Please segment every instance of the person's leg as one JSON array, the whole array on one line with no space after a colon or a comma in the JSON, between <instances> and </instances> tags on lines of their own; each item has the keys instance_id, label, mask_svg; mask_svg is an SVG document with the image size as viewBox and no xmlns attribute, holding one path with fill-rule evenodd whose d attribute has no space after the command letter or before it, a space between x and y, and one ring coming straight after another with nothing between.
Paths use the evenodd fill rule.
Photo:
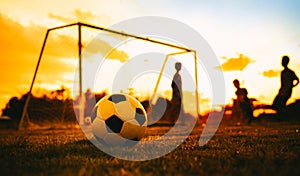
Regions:
<instances>
[{"instance_id":1,"label":"person's leg","mask_svg":"<svg viewBox=\"0 0 300 176\"><path fill-rule=\"evenodd\" d=\"M277 111L281 111L286 107L286 103L288 99L288 97L279 95L278 94L274 100L273 104L272 105L273 109Z\"/></svg>"},{"instance_id":2,"label":"person's leg","mask_svg":"<svg viewBox=\"0 0 300 176\"><path fill-rule=\"evenodd\" d=\"M272 104L272 108L277 111L279 109L280 105L279 106L280 102L279 104L280 98L280 97L281 96L277 95L274 100Z\"/></svg>"},{"instance_id":3,"label":"person's leg","mask_svg":"<svg viewBox=\"0 0 300 176\"><path fill-rule=\"evenodd\" d=\"M245 100L245 101L241 103L242 110L243 112L243 116L244 116L243 118L249 122L247 123L251 123L253 118L253 111L252 106L249 100Z\"/></svg>"},{"instance_id":4,"label":"person's leg","mask_svg":"<svg viewBox=\"0 0 300 176\"><path fill-rule=\"evenodd\" d=\"M172 113L171 121L174 125L175 124L179 117L181 109L181 104L175 103L177 104L173 104L172 110L171 115Z\"/></svg>"},{"instance_id":5,"label":"person's leg","mask_svg":"<svg viewBox=\"0 0 300 176\"><path fill-rule=\"evenodd\" d=\"M274 101L275 103L273 103L273 106L274 104L273 109L276 110L280 118L281 117L283 116L286 115L287 111L286 113L286 104L289 98L288 96L277 96ZM276 102L275 101L276 99Z\"/></svg>"},{"instance_id":6,"label":"person's leg","mask_svg":"<svg viewBox=\"0 0 300 176\"><path fill-rule=\"evenodd\" d=\"M248 118L248 124L250 124L254 118L253 115L253 108L251 104L250 105L248 108L247 114Z\"/></svg>"},{"instance_id":7,"label":"person's leg","mask_svg":"<svg viewBox=\"0 0 300 176\"><path fill-rule=\"evenodd\" d=\"M287 102L289 98L288 96L282 96L282 108L286 108L287 104Z\"/></svg>"}]
</instances>

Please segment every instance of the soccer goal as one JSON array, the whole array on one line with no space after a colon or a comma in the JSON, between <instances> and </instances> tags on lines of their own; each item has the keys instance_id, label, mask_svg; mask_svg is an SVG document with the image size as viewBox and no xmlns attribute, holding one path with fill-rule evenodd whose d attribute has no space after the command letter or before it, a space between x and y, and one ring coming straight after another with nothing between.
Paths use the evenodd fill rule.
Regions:
<instances>
[{"instance_id":1,"label":"soccer goal","mask_svg":"<svg viewBox=\"0 0 300 176\"><path fill-rule=\"evenodd\" d=\"M184 89L186 100L186 107L193 110L198 118L199 110L197 54L195 50L169 42L163 39L159 39L127 33L122 31L105 28L79 22L62 26L51 28L47 30L34 72L30 87L24 97L24 107L19 125L19 129L26 128L29 121L50 121L54 119L58 122L65 123L72 121L73 115L80 125L85 124L86 118L91 110L87 106L89 103L88 97L96 97L100 98L107 93L116 93L118 92L131 94L141 101L145 99L150 99L152 103L159 101L159 95L170 98L171 94L170 84L172 79L170 75L174 74L174 64L177 62L182 62L184 68L182 72L183 77L183 85L186 85L184 81L192 81L194 85ZM90 74L94 76L93 80L87 80L91 71L89 68L96 67L97 74ZM115 40L123 40L122 45L114 46L110 43L116 43ZM121 84L124 80L122 76L128 77L130 84ZM105 56L101 51L103 48L110 51ZM159 70L153 70L152 65L159 66ZM94 59L106 60L103 62L93 62ZM96 37L100 33L102 38ZM138 68L139 72L132 71ZM143 49L147 50L148 54L141 54L147 52ZM188 75L186 79L184 75Z\"/></svg>"}]
</instances>

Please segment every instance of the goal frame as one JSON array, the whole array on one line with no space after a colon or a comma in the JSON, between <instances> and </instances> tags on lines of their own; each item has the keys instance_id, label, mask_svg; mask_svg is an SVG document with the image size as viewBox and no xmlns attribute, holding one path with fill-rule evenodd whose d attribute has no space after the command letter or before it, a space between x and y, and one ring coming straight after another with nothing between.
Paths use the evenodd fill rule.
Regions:
<instances>
[{"instance_id":1,"label":"goal frame","mask_svg":"<svg viewBox=\"0 0 300 176\"><path fill-rule=\"evenodd\" d=\"M32 95L32 91L36 78L43 54L47 41L50 32L61 29L66 28L77 26L78 28L78 54L79 86L79 115L78 119L79 125L84 125L84 105L85 101L82 90L82 27L90 28L115 34L144 41L149 42L174 48L181 50L181 52L171 53L166 55L165 59L163 64L154 90L152 95L155 95L164 69L167 61L170 56L181 54L190 53L194 54L195 84L196 107L197 117L200 113L199 108L198 84L198 80L197 55L196 50L173 44L157 40L152 39L147 37L140 36L107 28L97 26L84 23L79 22L56 27L47 29L47 30L39 56L31 83L29 90L27 94L20 121L18 127L19 130L25 127L26 128L24 124L26 119L29 120L28 113L28 106Z\"/></svg>"}]
</instances>

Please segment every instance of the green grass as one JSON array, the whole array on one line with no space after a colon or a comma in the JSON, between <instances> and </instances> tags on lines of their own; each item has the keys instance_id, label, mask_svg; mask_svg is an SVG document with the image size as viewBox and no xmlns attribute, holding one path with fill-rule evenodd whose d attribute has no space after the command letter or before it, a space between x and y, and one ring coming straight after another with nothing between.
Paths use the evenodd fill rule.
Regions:
<instances>
[{"instance_id":1,"label":"green grass","mask_svg":"<svg viewBox=\"0 0 300 176\"><path fill-rule=\"evenodd\" d=\"M215 136L203 147L198 147L198 141L201 128L195 130L186 141L175 150L165 156L152 160L140 162L134 162L117 159L106 154L99 150L85 138L84 134L79 130L66 130L30 131L26 132L6 131L0 132L0 175L147 175L246 175L300 175L300 123L254 123L249 126L244 124L240 126L225 124L221 125ZM158 127L148 128L148 139L156 135L161 135L161 131Z\"/></svg>"}]
</instances>

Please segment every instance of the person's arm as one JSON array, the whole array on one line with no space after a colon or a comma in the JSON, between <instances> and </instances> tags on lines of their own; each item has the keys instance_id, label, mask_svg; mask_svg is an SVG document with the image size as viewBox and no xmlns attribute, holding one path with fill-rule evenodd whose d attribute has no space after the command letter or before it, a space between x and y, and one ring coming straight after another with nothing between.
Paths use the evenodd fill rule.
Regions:
<instances>
[{"instance_id":1,"label":"person's arm","mask_svg":"<svg viewBox=\"0 0 300 176\"><path fill-rule=\"evenodd\" d=\"M294 81L295 81L297 82L293 84L293 87L297 86L299 83L299 79L294 72L294 78L295 76Z\"/></svg>"},{"instance_id":2,"label":"person's arm","mask_svg":"<svg viewBox=\"0 0 300 176\"><path fill-rule=\"evenodd\" d=\"M292 86L294 87L298 85L299 83L299 78L297 76L296 83Z\"/></svg>"}]
</instances>

